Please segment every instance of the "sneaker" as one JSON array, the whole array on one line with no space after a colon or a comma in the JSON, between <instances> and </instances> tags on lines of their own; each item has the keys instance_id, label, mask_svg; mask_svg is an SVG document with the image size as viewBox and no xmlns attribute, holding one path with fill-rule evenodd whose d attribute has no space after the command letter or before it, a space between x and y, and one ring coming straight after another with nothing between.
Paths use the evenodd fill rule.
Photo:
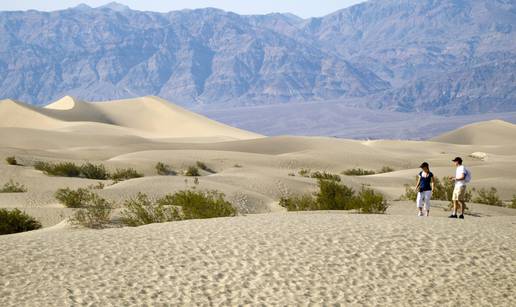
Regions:
<instances>
[{"instance_id":1,"label":"sneaker","mask_svg":"<svg viewBox=\"0 0 516 307\"><path fill-rule=\"evenodd\" d=\"M464 219L464 215L462 214L457 218L462 219Z\"/></svg>"},{"instance_id":2,"label":"sneaker","mask_svg":"<svg viewBox=\"0 0 516 307\"><path fill-rule=\"evenodd\" d=\"M423 212L420 211L418 214L419 217L423 216Z\"/></svg>"},{"instance_id":3,"label":"sneaker","mask_svg":"<svg viewBox=\"0 0 516 307\"><path fill-rule=\"evenodd\" d=\"M458 216L453 214L448 217L450 218L458 218L456 217Z\"/></svg>"}]
</instances>

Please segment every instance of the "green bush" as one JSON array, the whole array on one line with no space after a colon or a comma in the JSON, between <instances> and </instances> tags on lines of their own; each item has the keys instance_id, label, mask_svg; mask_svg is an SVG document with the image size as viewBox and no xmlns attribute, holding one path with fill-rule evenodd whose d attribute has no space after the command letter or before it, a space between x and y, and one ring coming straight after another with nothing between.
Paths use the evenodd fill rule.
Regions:
<instances>
[{"instance_id":1,"label":"green bush","mask_svg":"<svg viewBox=\"0 0 516 307\"><path fill-rule=\"evenodd\" d=\"M482 187L481 189L477 191L477 195L473 200L473 202L478 203L495 206L503 206L503 202L502 201L497 194L497 189L493 187L492 187L488 190Z\"/></svg>"},{"instance_id":2,"label":"green bush","mask_svg":"<svg viewBox=\"0 0 516 307\"><path fill-rule=\"evenodd\" d=\"M167 165L161 162L158 162L155 167L156 170L158 175L166 176L171 175L176 175L176 172L173 170Z\"/></svg>"},{"instance_id":3,"label":"green bush","mask_svg":"<svg viewBox=\"0 0 516 307\"><path fill-rule=\"evenodd\" d=\"M353 209L354 195L354 191L350 188L335 181L327 180L319 180L319 191L316 195L316 200L318 204L320 210L348 210Z\"/></svg>"},{"instance_id":4,"label":"green bush","mask_svg":"<svg viewBox=\"0 0 516 307\"><path fill-rule=\"evenodd\" d=\"M0 193L20 193L27 192L27 188L24 185L17 182L14 182L12 179L8 181L10 182L5 183L3 187L0 189Z\"/></svg>"},{"instance_id":5,"label":"green bush","mask_svg":"<svg viewBox=\"0 0 516 307\"><path fill-rule=\"evenodd\" d=\"M118 167L114 173L110 175L110 178L117 182L130 179L143 177L143 174L139 173L134 169L132 168L118 169Z\"/></svg>"},{"instance_id":6,"label":"green bush","mask_svg":"<svg viewBox=\"0 0 516 307\"><path fill-rule=\"evenodd\" d=\"M513 195L512 201L511 202L508 207L514 209L516 209L516 195Z\"/></svg>"},{"instance_id":7,"label":"green bush","mask_svg":"<svg viewBox=\"0 0 516 307\"><path fill-rule=\"evenodd\" d=\"M79 225L90 228L102 228L110 223L110 219L113 209L113 204L101 197L94 193L91 193L87 199L83 202L82 207L76 210L70 220L74 224Z\"/></svg>"},{"instance_id":8,"label":"green bush","mask_svg":"<svg viewBox=\"0 0 516 307\"><path fill-rule=\"evenodd\" d=\"M378 193L371 189L366 188L362 188L362 189L357 196L354 203L355 207L360 213L369 214L384 214L388 208L389 205L382 194Z\"/></svg>"},{"instance_id":9,"label":"green bush","mask_svg":"<svg viewBox=\"0 0 516 307\"><path fill-rule=\"evenodd\" d=\"M158 203L164 206L176 206L181 208L181 219L203 219L220 217L235 216L237 212L235 208L228 202L224 200L224 194L214 191L198 191L186 190L184 191L180 191L172 195L168 195L158 201Z\"/></svg>"},{"instance_id":10,"label":"green bush","mask_svg":"<svg viewBox=\"0 0 516 307\"><path fill-rule=\"evenodd\" d=\"M312 195L306 194L304 195L288 197L282 197L279 202L279 205L285 208L289 211L306 211L319 210L318 204L315 198Z\"/></svg>"},{"instance_id":11,"label":"green bush","mask_svg":"<svg viewBox=\"0 0 516 307\"><path fill-rule=\"evenodd\" d=\"M204 162L198 161L197 160L196 165L197 167L202 170L207 171L205 172L215 173L215 171L208 167Z\"/></svg>"},{"instance_id":12,"label":"green bush","mask_svg":"<svg viewBox=\"0 0 516 307\"><path fill-rule=\"evenodd\" d=\"M88 163L83 164L80 168L80 176L86 178L90 179L105 180L109 178L109 174L104 165L101 164L97 165L88 162Z\"/></svg>"},{"instance_id":13,"label":"green bush","mask_svg":"<svg viewBox=\"0 0 516 307\"><path fill-rule=\"evenodd\" d=\"M310 175L311 178L313 178L325 180L330 180L340 182L341 180L340 176L338 175L325 172L321 172L317 171Z\"/></svg>"},{"instance_id":14,"label":"green bush","mask_svg":"<svg viewBox=\"0 0 516 307\"><path fill-rule=\"evenodd\" d=\"M308 169L302 169L298 172L300 176L305 177L310 177L310 175L311 171Z\"/></svg>"},{"instance_id":15,"label":"green bush","mask_svg":"<svg viewBox=\"0 0 516 307\"><path fill-rule=\"evenodd\" d=\"M349 169L343 172L344 175L349 176L359 176L374 175L375 173L376 172L372 170L368 170L360 168L352 168L354 169Z\"/></svg>"},{"instance_id":16,"label":"green bush","mask_svg":"<svg viewBox=\"0 0 516 307\"><path fill-rule=\"evenodd\" d=\"M436 200L449 201L451 202L454 188L456 183L451 179L447 177L443 177L441 182L436 176L435 179L434 188L432 192L432 199ZM405 194L400 197L400 199L405 200L410 200L415 201L417 197L417 192L415 188L410 185L406 184L405 187ZM472 193L470 190L466 190L465 199L466 203L467 202L471 201L472 197Z\"/></svg>"},{"instance_id":17,"label":"green bush","mask_svg":"<svg viewBox=\"0 0 516 307\"><path fill-rule=\"evenodd\" d=\"M75 164L71 162L62 162L54 164L46 162L39 161L34 164L35 169L42 171L46 174L51 176L74 177L79 177L81 173L81 168Z\"/></svg>"},{"instance_id":18,"label":"green bush","mask_svg":"<svg viewBox=\"0 0 516 307\"><path fill-rule=\"evenodd\" d=\"M12 165L18 165L18 163L15 157L13 156L9 156L11 157L7 157L6 160L7 164Z\"/></svg>"},{"instance_id":19,"label":"green bush","mask_svg":"<svg viewBox=\"0 0 516 307\"><path fill-rule=\"evenodd\" d=\"M88 202L93 198L94 193L88 189L82 188L76 189L78 190L73 190L69 188L62 188L57 190L54 194L54 196L58 201L64 205L69 208L80 208L85 207Z\"/></svg>"},{"instance_id":20,"label":"green bush","mask_svg":"<svg viewBox=\"0 0 516 307\"><path fill-rule=\"evenodd\" d=\"M184 175L187 176L192 176L197 177L195 176L200 176L200 174L199 169L195 166L189 166L185 172Z\"/></svg>"},{"instance_id":21,"label":"green bush","mask_svg":"<svg viewBox=\"0 0 516 307\"><path fill-rule=\"evenodd\" d=\"M128 200L124 204L124 209L121 214L121 220L123 224L134 227L149 224L176 221L181 219L177 208L172 206L165 205L161 202L154 202L150 200L146 194L138 193L137 196Z\"/></svg>"},{"instance_id":22,"label":"green bush","mask_svg":"<svg viewBox=\"0 0 516 307\"><path fill-rule=\"evenodd\" d=\"M377 173L388 173L393 172L396 170L388 166L383 166L381 170Z\"/></svg>"},{"instance_id":23,"label":"green bush","mask_svg":"<svg viewBox=\"0 0 516 307\"><path fill-rule=\"evenodd\" d=\"M236 215L236 211L230 203L224 200L224 195L215 191L204 192L198 191L187 190L167 195L154 202L150 200L147 195L140 193L135 197L125 202L122 213L122 222L129 226L137 226L155 223L159 223L191 219L202 219L220 217L232 216Z\"/></svg>"},{"instance_id":24,"label":"green bush","mask_svg":"<svg viewBox=\"0 0 516 307\"><path fill-rule=\"evenodd\" d=\"M383 214L389 206L383 195L374 191L374 190L363 187L361 191L356 196L354 190L335 181L319 180L319 192L315 194L315 198L311 195L305 195L289 197L281 197L279 205L290 211L334 210L356 210L360 213L373 214Z\"/></svg>"},{"instance_id":25,"label":"green bush","mask_svg":"<svg viewBox=\"0 0 516 307\"><path fill-rule=\"evenodd\" d=\"M24 212L17 209L11 210L4 209L0 209L0 235L16 233L34 230L38 229L42 227L41 223L35 219Z\"/></svg>"}]
</instances>

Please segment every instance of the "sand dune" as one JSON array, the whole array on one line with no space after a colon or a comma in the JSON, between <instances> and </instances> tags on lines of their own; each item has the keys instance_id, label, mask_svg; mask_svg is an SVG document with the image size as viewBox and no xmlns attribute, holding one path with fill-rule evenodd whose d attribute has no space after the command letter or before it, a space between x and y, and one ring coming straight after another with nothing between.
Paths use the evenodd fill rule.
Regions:
<instances>
[{"instance_id":1,"label":"sand dune","mask_svg":"<svg viewBox=\"0 0 516 307\"><path fill-rule=\"evenodd\" d=\"M500 120L494 120L472 124L434 138L433 137L432 141L456 144L479 145L504 145L516 143L516 125Z\"/></svg>"},{"instance_id":2,"label":"sand dune","mask_svg":"<svg viewBox=\"0 0 516 307\"><path fill-rule=\"evenodd\" d=\"M516 210L471 204L473 214L464 221L448 221L447 203L434 202L431 219L417 219L413 202L394 201L404 192L404 184L413 184L420 162L427 160L438 178L454 174L451 158L461 155L474 175L469 188L496 187L502 199L509 200L516 192L516 126L500 121L485 122L467 126L428 141L379 140L373 141L348 140L324 137L265 137L218 123L153 97L147 97L110 102L88 103L65 97L42 109L9 100L0 101L0 161L14 154L22 166L0 164L0 186L12 178L28 187L27 193L0 193L0 208L19 208L38 218L46 228L34 232L0 237L0 283L0 305L9 306L19 302L33 306L86 304L111 305L154 305L162 303L180 305L237 305L241 304L292 305L329 305L335 303L347 305L507 305L516 299L510 285L514 284L514 226ZM38 160L102 163L109 169L133 167L146 176L114 184L108 180L98 194L120 205L140 191L154 198L187 188L222 191L242 216L234 218L184 222L97 231L73 228L65 222L72 211L57 202L53 193L61 187L76 188L96 184L96 180L47 176L32 167ZM366 185L384 194L393 205L384 216L365 216L324 212L305 214L287 214L277 203L282 196L311 193L317 190L317 180L298 175L301 169L339 174L350 167L379 170L384 166L392 167L395 172L357 177L341 175L342 182L356 190ZM198 161L206 163L214 172L203 171L197 185L181 172ZM157 176L155 168L156 162L164 162L177 172L179 176ZM478 152L489 158L479 160Z\"/></svg>"}]
</instances>

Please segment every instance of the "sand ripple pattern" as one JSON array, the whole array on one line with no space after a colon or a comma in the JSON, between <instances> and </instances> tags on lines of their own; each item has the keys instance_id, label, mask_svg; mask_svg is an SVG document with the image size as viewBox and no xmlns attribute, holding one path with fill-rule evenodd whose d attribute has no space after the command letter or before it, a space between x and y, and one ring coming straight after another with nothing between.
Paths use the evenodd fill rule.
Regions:
<instances>
[{"instance_id":1,"label":"sand ripple pattern","mask_svg":"<svg viewBox=\"0 0 516 307\"><path fill-rule=\"evenodd\" d=\"M138 228L111 229L99 231L79 230L64 232L37 232L0 237L0 306L105 306L140 305L164 306L169 305L232 306L241 304L270 305L415 306L509 306L516 301L514 286L516 282L516 219L512 217L472 218L462 221L443 218L420 219L416 217L352 215L337 213L274 214L150 225Z\"/></svg>"}]
</instances>

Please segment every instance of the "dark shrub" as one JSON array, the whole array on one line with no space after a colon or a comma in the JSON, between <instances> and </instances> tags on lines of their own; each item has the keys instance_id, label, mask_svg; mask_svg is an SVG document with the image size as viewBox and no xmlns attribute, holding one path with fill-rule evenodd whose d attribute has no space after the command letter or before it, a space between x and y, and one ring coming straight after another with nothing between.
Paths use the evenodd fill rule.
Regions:
<instances>
[{"instance_id":1,"label":"dark shrub","mask_svg":"<svg viewBox=\"0 0 516 307\"><path fill-rule=\"evenodd\" d=\"M360 213L371 214L384 214L388 208L389 205L382 194L378 193L371 189L363 188L358 194L354 203L355 207Z\"/></svg>"},{"instance_id":2,"label":"dark shrub","mask_svg":"<svg viewBox=\"0 0 516 307\"><path fill-rule=\"evenodd\" d=\"M6 160L7 164L12 165L18 165L18 163L15 157L13 156L9 156L11 157L7 157Z\"/></svg>"},{"instance_id":3,"label":"dark shrub","mask_svg":"<svg viewBox=\"0 0 516 307\"><path fill-rule=\"evenodd\" d=\"M143 177L143 174L139 173L134 169L130 168L125 168L127 169L116 169L116 171L110 176L113 180L117 182L130 179Z\"/></svg>"},{"instance_id":4,"label":"dark shrub","mask_svg":"<svg viewBox=\"0 0 516 307\"><path fill-rule=\"evenodd\" d=\"M349 169L343 172L344 175L349 176L359 176L374 175L375 173L375 171L362 169L363 168L352 168L354 169Z\"/></svg>"},{"instance_id":5,"label":"dark shrub","mask_svg":"<svg viewBox=\"0 0 516 307\"><path fill-rule=\"evenodd\" d=\"M105 199L101 197L94 193L90 193L87 199L83 202L82 207L75 211L73 215L70 220L73 224L75 224L90 228L101 228L110 223L110 219L113 209L113 205Z\"/></svg>"},{"instance_id":6,"label":"dark shrub","mask_svg":"<svg viewBox=\"0 0 516 307\"><path fill-rule=\"evenodd\" d=\"M212 173L215 173L215 171L208 167L204 162L198 161L197 160L196 165L199 169Z\"/></svg>"},{"instance_id":7,"label":"dark shrub","mask_svg":"<svg viewBox=\"0 0 516 307\"><path fill-rule=\"evenodd\" d=\"M300 176L305 177L310 177L310 175L311 171L308 169L302 169L298 172Z\"/></svg>"},{"instance_id":8,"label":"dark shrub","mask_svg":"<svg viewBox=\"0 0 516 307\"><path fill-rule=\"evenodd\" d=\"M502 201L497 194L497 189L493 187L492 187L488 190L482 187L481 189L477 191L477 197L473 198L473 202L478 203L495 206L503 206L503 202Z\"/></svg>"},{"instance_id":9,"label":"dark shrub","mask_svg":"<svg viewBox=\"0 0 516 307\"><path fill-rule=\"evenodd\" d=\"M306 211L319 210L319 206L315 198L312 195L306 194L305 195L288 197L282 197L279 202L279 205L285 208L289 211Z\"/></svg>"},{"instance_id":10,"label":"dark shrub","mask_svg":"<svg viewBox=\"0 0 516 307\"><path fill-rule=\"evenodd\" d=\"M311 174L311 178L313 178L325 180L330 180L340 182L341 180L340 176L335 174L331 174L326 172L321 172L317 171Z\"/></svg>"},{"instance_id":11,"label":"dark shrub","mask_svg":"<svg viewBox=\"0 0 516 307\"><path fill-rule=\"evenodd\" d=\"M214 191L207 191L209 192L186 190L184 191L180 191L172 195L168 195L158 201L158 203L164 206L176 206L181 208L181 215L182 219L203 219L220 217L235 216L236 214L236 209L228 202L224 200L224 194Z\"/></svg>"},{"instance_id":12,"label":"dark shrub","mask_svg":"<svg viewBox=\"0 0 516 307\"><path fill-rule=\"evenodd\" d=\"M85 207L89 201L93 198L94 193L88 189L80 188L76 190L73 190L69 188L63 188L57 190L54 195L57 200L64 205L69 208L78 208Z\"/></svg>"},{"instance_id":13,"label":"dark shrub","mask_svg":"<svg viewBox=\"0 0 516 307\"><path fill-rule=\"evenodd\" d=\"M83 164L80 168L81 177L87 178L90 179L105 180L109 178L109 174L104 165L101 164L97 165L88 162L88 163Z\"/></svg>"},{"instance_id":14,"label":"dark shrub","mask_svg":"<svg viewBox=\"0 0 516 307\"><path fill-rule=\"evenodd\" d=\"M215 191L204 192L198 191L187 190L164 196L164 197L154 202L148 199L147 195L139 193L135 198L129 200L124 204L125 208L122 212L122 222L129 226L137 226L154 223L158 223L191 219L202 219L220 217L232 216L236 215L236 211L230 203L224 200L224 195Z\"/></svg>"},{"instance_id":15,"label":"dark shrub","mask_svg":"<svg viewBox=\"0 0 516 307\"><path fill-rule=\"evenodd\" d=\"M327 180L319 180L319 191L316 195L316 200L319 206L319 210L346 210L353 209L354 195L354 191L350 188L335 181Z\"/></svg>"},{"instance_id":16,"label":"dark shrub","mask_svg":"<svg viewBox=\"0 0 516 307\"><path fill-rule=\"evenodd\" d=\"M4 209L0 209L0 235L16 233L34 230L42 227L40 222L36 220L32 217L21 211L17 209L11 210Z\"/></svg>"},{"instance_id":17,"label":"dark shrub","mask_svg":"<svg viewBox=\"0 0 516 307\"><path fill-rule=\"evenodd\" d=\"M27 192L27 188L24 185L17 182L14 182L12 179L8 181L10 182L5 183L3 187L0 189L0 193L20 193Z\"/></svg>"},{"instance_id":18,"label":"dark shrub","mask_svg":"<svg viewBox=\"0 0 516 307\"><path fill-rule=\"evenodd\" d=\"M155 167L156 170L158 175L166 176L171 175L176 175L176 172L173 170L167 165L161 162L158 162Z\"/></svg>"},{"instance_id":19,"label":"dark shrub","mask_svg":"<svg viewBox=\"0 0 516 307\"><path fill-rule=\"evenodd\" d=\"M383 166L381 170L377 173L388 173L393 172L396 170L388 166Z\"/></svg>"},{"instance_id":20,"label":"dark shrub","mask_svg":"<svg viewBox=\"0 0 516 307\"><path fill-rule=\"evenodd\" d=\"M185 176L200 176L199 169L195 166L189 166L185 172Z\"/></svg>"},{"instance_id":21,"label":"dark shrub","mask_svg":"<svg viewBox=\"0 0 516 307\"><path fill-rule=\"evenodd\" d=\"M514 209L516 209L516 195L513 195L512 201L511 202L508 207Z\"/></svg>"},{"instance_id":22,"label":"dark shrub","mask_svg":"<svg viewBox=\"0 0 516 307\"><path fill-rule=\"evenodd\" d=\"M121 214L122 216L122 223L132 227L155 223L160 223L181 220L178 209L174 206L166 205L161 202L154 202L150 200L146 194L138 193L137 197L127 200L124 204L124 209Z\"/></svg>"},{"instance_id":23,"label":"dark shrub","mask_svg":"<svg viewBox=\"0 0 516 307\"><path fill-rule=\"evenodd\" d=\"M46 162L39 161L34 164L35 169L42 171L46 174L51 176L74 177L79 177L81 173L80 167L75 164L71 162L62 162L54 164Z\"/></svg>"}]
</instances>

